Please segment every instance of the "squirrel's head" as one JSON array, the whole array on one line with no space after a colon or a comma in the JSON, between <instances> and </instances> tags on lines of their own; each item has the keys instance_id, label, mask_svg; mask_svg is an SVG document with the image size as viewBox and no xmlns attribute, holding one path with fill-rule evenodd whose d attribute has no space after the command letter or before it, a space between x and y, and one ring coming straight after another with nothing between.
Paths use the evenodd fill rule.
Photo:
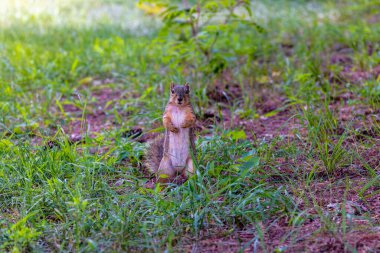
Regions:
<instances>
[{"instance_id":1,"label":"squirrel's head","mask_svg":"<svg viewBox=\"0 0 380 253\"><path fill-rule=\"evenodd\" d=\"M170 98L169 103L174 104L181 106L184 106L190 104L190 93L189 84L187 83L184 85L176 85L173 83L171 83L170 88Z\"/></svg>"}]
</instances>

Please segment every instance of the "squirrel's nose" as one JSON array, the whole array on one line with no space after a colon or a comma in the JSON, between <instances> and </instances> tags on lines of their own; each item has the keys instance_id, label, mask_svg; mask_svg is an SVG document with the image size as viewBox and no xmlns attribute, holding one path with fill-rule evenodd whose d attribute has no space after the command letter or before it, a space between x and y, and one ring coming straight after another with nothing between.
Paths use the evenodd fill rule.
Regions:
<instances>
[{"instance_id":1,"label":"squirrel's nose","mask_svg":"<svg viewBox=\"0 0 380 253\"><path fill-rule=\"evenodd\" d=\"M184 98L178 98L178 100L180 103L183 99Z\"/></svg>"}]
</instances>

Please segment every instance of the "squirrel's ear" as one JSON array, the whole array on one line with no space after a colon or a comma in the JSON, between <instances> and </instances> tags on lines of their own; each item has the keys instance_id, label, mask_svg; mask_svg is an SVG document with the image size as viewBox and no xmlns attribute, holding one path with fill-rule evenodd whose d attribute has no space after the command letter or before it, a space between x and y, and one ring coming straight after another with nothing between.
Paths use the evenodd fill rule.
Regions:
<instances>
[{"instance_id":1,"label":"squirrel's ear","mask_svg":"<svg viewBox=\"0 0 380 253\"><path fill-rule=\"evenodd\" d=\"M185 86L185 89L188 94L190 90L189 84L186 82L184 86Z\"/></svg>"},{"instance_id":2,"label":"squirrel's ear","mask_svg":"<svg viewBox=\"0 0 380 253\"><path fill-rule=\"evenodd\" d=\"M170 90L173 90L174 86L174 83L172 81L170 84Z\"/></svg>"}]
</instances>

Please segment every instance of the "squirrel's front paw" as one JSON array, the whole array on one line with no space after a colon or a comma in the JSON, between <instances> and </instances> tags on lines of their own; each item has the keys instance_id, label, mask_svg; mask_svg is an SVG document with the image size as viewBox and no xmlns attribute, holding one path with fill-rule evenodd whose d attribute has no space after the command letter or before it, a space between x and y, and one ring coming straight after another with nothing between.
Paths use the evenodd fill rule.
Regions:
<instances>
[{"instance_id":1,"label":"squirrel's front paw","mask_svg":"<svg viewBox=\"0 0 380 253\"><path fill-rule=\"evenodd\" d=\"M184 123L179 126L182 128L186 128L190 127L190 125L185 123Z\"/></svg>"},{"instance_id":2,"label":"squirrel's front paw","mask_svg":"<svg viewBox=\"0 0 380 253\"><path fill-rule=\"evenodd\" d=\"M178 133L179 131L180 130L176 127L172 126L169 130L174 133Z\"/></svg>"}]
</instances>

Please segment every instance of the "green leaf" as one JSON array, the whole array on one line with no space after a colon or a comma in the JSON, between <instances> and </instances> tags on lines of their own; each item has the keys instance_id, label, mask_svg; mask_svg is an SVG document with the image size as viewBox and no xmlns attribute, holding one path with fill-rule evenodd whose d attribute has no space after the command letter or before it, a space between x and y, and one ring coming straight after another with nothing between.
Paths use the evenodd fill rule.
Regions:
<instances>
[{"instance_id":1,"label":"green leaf","mask_svg":"<svg viewBox=\"0 0 380 253\"><path fill-rule=\"evenodd\" d=\"M73 75L74 75L79 62L78 58L76 58L72 64L71 67L70 74Z\"/></svg>"},{"instance_id":2,"label":"green leaf","mask_svg":"<svg viewBox=\"0 0 380 253\"><path fill-rule=\"evenodd\" d=\"M260 162L260 158L256 156L254 156L246 162L242 163L239 168L240 172L240 177L246 177L244 176L254 168L258 167L258 166Z\"/></svg>"},{"instance_id":3,"label":"green leaf","mask_svg":"<svg viewBox=\"0 0 380 253\"><path fill-rule=\"evenodd\" d=\"M208 2L204 5L202 9L205 11L212 12L210 13L215 13L217 12L219 7L217 3L214 1L210 1Z\"/></svg>"},{"instance_id":4,"label":"green leaf","mask_svg":"<svg viewBox=\"0 0 380 253\"><path fill-rule=\"evenodd\" d=\"M6 139L2 139L4 140L0 140L0 149L6 149L11 147L15 145L10 141Z\"/></svg>"},{"instance_id":5,"label":"green leaf","mask_svg":"<svg viewBox=\"0 0 380 253\"><path fill-rule=\"evenodd\" d=\"M281 111L277 110L272 110L274 111L271 111L263 115L265 117L271 117L276 115Z\"/></svg>"},{"instance_id":6,"label":"green leaf","mask_svg":"<svg viewBox=\"0 0 380 253\"><path fill-rule=\"evenodd\" d=\"M161 174L160 173L159 178L165 179L170 177L166 174Z\"/></svg>"},{"instance_id":7,"label":"green leaf","mask_svg":"<svg viewBox=\"0 0 380 253\"><path fill-rule=\"evenodd\" d=\"M235 141L240 140L245 140L247 138L246 134L244 130L239 130L241 131L234 130L236 131L232 131L227 134L227 136L231 138L231 139Z\"/></svg>"}]
</instances>

